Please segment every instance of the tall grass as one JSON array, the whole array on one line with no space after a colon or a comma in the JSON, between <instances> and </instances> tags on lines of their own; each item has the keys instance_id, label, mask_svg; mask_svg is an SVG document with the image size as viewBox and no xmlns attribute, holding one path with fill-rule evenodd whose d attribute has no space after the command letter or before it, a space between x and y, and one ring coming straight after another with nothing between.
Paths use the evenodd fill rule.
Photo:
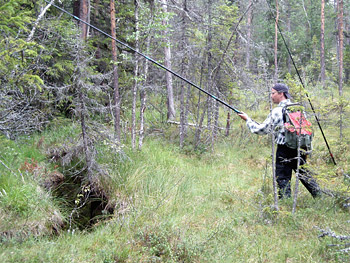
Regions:
<instances>
[{"instance_id":1,"label":"tall grass","mask_svg":"<svg viewBox=\"0 0 350 263\"><path fill-rule=\"evenodd\" d=\"M63 219L57 202L51 197L50 193L46 191L40 186L40 182L46 174L47 165L43 162L45 158L36 148L32 140L25 138L16 142L10 141L0 136L0 141L2 146L0 149L0 158L1 162L0 169L0 234L2 239L13 238L21 239L29 235L39 236L45 234L49 234L54 231L58 231Z\"/></svg>"},{"instance_id":2,"label":"tall grass","mask_svg":"<svg viewBox=\"0 0 350 263\"><path fill-rule=\"evenodd\" d=\"M319 232L316 227L327 228L343 233L348 231L347 222L350 213L337 205L333 199L326 196L319 199L313 199L307 191L301 187L296 213L292 215L292 200L280 201L280 210L277 216L272 206L273 202L270 159L270 150L266 139L257 138L254 144L247 143L251 138L247 136L237 138L235 134L218 143L213 151L207 151L199 156L195 154L186 154L176 146L162 139L148 138L145 142L142 151L134 151L125 146L123 156L110 153L101 146L99 150L103 157L99 161L103 167L108 167L108 172L103 179L103 184L114 205L114 215L111 220L97 222L94 227L88 230L63 231L59 236L40 236L30 235L20 240L9 237L3 238L0 250L0 262L201 262L342 262L347 256L326 248L333 240L318 238ZM42 153L32 149L40 137L19 145L1 138L15 150L1 151L2 158L18 176L11 175L10 171L2 166L0 171L7 176L1 178L0 189L14 190L13 197L0 197L2 209L18 215L24 215L25 211L45 219L56 206L49 193L41 189L34 175L29 173L22 178L17 171L26 159L44 160ZM64 127L65 131L54 134L48 131L46 145L61 141L68 134L74 135L74 127ZM1 217L2 233L6 228L4 221L8 221L2 212ZM33 208L42 207L39 212ZM17 220L13 223L23 226ZM51 211L46 215L44 209Z\"/></svg>"}]
</instances>

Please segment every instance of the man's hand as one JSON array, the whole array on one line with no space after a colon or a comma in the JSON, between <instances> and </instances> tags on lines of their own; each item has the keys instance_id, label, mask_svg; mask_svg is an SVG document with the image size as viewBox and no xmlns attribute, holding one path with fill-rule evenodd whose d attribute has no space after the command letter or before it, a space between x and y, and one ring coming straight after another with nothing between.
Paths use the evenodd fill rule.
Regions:
<instances>
[{"instance_id":1,"label":"man's hand","mask_svg":"<svg viewBox=\"0 0 350 263\"><path fill-rule=\"evenodd\" d=\"M242 112L238 114L237 114L240 118L246 121L248 119L248 115L246 113Z\"/></svg>"}]
</instances>

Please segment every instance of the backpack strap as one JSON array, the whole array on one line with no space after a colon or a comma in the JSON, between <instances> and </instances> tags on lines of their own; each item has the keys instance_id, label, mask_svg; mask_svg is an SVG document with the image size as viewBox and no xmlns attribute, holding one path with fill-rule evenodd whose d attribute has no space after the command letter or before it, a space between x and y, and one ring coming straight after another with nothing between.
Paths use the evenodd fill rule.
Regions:
<instances>
[{"instance_id":1,"label":"backpack strap","mask_svg":"<svg viewBox=\"0 0 350 263\"><path fill-rule=\"evenodd\" d=\"M287 120L286 117L286 113L289 107L294 106L298 106L296 105L300 106L300 104L298 103L290 103L292 104L288 104L282 107L282 112L283 122L284 124Z\"/></svg>"},{"instance_id":2,"label":"backpack strap","mask_svg":"<svg viewBox=\"0 0 350 263\"><path fill-rule=\"evenodd\" d=\"M286 121L286 110L287 106L288 105L282 107L282 113L283 123L287 122Z\"/></svg>"}]
</instances>

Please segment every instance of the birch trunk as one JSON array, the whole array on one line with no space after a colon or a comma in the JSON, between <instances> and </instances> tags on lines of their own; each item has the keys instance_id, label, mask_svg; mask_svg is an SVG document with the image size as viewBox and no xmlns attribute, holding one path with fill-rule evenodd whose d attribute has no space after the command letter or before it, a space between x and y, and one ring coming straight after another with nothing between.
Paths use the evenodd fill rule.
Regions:
<instances>
[{"instance_id":1,"label":"birch trunk","mask_svg":"<svg viewBox=\"0 0 350 263\"><path fill-rule=\"evenodd\" d=\"M33 27L26 41L29 42L33 37L37 27L39 23L47 11L52 5L54 2L54 0L50 0L52 1L44 8L42 6L41 11L38 17L35 22Z\"/></svg>"},{"instance_id":2,"label":"birch trunk","mask_svg":"<svg viewBox=\"0 0 350 263\"><path fill-rule=\"evenodd\" d=\"M141 150L143 144L145 124L145 120L144 115L146 108L146 101L147 99L146 88L148 84L148 80L149 62L148 60L145 61L144 72L144 79L142 87L140 89L140 127L139 136L138 149ZM146 43L146 51L148 55L150 52L151 34L149 33L147 34ZM154 20L153 19L154 13L154 2L150 0L150 7L151 17L150 21ZM149 24L149 31L151 28L151 24Z\"/></svg>"}]
</instances>

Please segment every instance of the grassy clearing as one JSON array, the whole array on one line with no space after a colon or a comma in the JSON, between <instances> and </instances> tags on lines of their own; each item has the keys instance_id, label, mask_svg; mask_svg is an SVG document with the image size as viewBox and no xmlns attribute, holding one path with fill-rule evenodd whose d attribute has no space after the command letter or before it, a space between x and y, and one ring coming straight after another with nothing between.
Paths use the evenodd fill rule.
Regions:
<instances>
[{"instance_id":1,"label":"grassy clearing","mask_svg":"<svg viewBox=\"0 0 350 263\"><path fill-rule=\"evenodd\" d=\"M318 239L319 232L316 226L324 229L328 228L343 234L347 232L348 211L339 207L334 200L326 197L314 201L302 186L296 213L292 215L292 199L280 203L280 210L277 220L271 206L273 199L271 185L270 151L265 139L256 139L255 144L245 143L252 138L244 136L245 142L232 137L221 143L211 152L207 152L199 156L184 154L178 148L162 140L148 138L142 151L126 151L127 158L114 157L105 154L103 160L111 165L108 178L109 192L116 204L113 218L107 221L101 221L87 231L62 231L60 235L35 235L29 230L34 228L30 222L34 222L39 226L50 225L50 218L61 211L50 193L40 188L34 171L16 177L7 168L1 167L1 191L5 190L7 194L0 197L2 213L1 218L2 244L0 250L0 262L263 262L341 262L346 259L346 255L336 254L334 250L327 250L327 245L335 241L328 239ZM53 168L44 163L45 157L40 150L32 150L40 138L30 140L25 143L16 144L2 138L9 148L1 153L2 159L15 173L26 160L40 160L40 167ZM74 129L65 126L65 131L48 137L43 145L50 145L62 141L62 137L74 136ZM14 229L14 226L28 227L26 235L19 239L4 235L5 229Z\"/></svg>"}]
</instances>

